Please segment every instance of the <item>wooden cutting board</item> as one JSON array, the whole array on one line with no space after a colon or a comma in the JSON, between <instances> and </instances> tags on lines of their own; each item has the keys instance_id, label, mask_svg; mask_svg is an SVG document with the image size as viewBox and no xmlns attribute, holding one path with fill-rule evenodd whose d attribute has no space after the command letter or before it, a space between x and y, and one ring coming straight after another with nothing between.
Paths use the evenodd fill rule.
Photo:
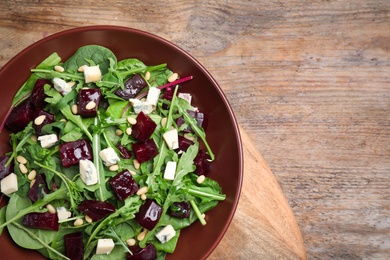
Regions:
<instances>
[{"instance_id":1,"label":"wooden cutting board","mask_svg":"<svg viewBox=\"0 0 390 260\"><path fill-rule=\"evenodd\" d=\"M244 130L240 128L242 142L244 155L244 173L242 189L240 200L235 215L229 228L224 237L208 259L238 259L242 260L263 259L306 259L306 252L301 233L292 211L285 196L267 164Z\"/></svg>"}]
</instances>

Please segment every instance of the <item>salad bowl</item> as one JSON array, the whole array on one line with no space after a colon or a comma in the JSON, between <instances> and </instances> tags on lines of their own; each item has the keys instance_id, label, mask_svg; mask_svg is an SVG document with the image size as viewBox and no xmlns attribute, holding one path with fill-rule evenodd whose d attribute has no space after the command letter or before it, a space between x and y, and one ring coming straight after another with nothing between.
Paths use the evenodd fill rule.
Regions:
<instances>
[{"instance_id":1,"label":"salad bowl","mask_svg":"<svg viewBox=\"0 0 390 260\"><path fill-rule=\"evenodd\" d=\"M218 182L222 189L227 198L206 214L207 225L203 226L198 221L182 231L175 252L167 255L167 259L206 259L216 247L224 235L234 215L240 196L243 174L243 163L242 146L238 126L232 110L220 87L207 70L193 57L181 48L166 40L152 34L132 28L113 26L86 26L63 31L44 38L23 50L2 67L0 71L1 92L0 99L0 122L5 118L15 93L30 76L30 70L51 54L55 52L66 61L79 47L86 45L100 45L109 49L120 59L133 57L141 60L146 64L156 64L167 63L168 68L182 76L192 76L192 80L187 82L181 87L192 96L192 102L204 112L208 118L206 133L208 142L214 153L215 157L209 177ZM13 243L5 228L0 238L1 259L21 259L25 257L32 259L45 259L37 252L21 248ZM5 129L0 135L0 155L7 153L11 148L9 144L10 132ZM2 204L6 203L4 197Z\"/></svg>"}]
</instances>

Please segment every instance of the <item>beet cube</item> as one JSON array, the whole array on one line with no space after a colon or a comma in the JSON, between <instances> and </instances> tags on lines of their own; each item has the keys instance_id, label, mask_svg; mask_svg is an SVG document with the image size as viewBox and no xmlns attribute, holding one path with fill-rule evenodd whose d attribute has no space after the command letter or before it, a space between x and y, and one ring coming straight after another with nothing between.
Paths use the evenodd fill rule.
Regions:
<instances>
[{"instance_id":1,"label":"beet cube","mask_svg":"<svg viewBox=\"0 0 390 260\"><path fill-rule=\"evenodd\" d=\"M155 122L147 115L145 115L142 111L137 115L136 119L136 123L132 127L132 131L131 135L135 138L140 141L145 142L150 138L154 131L157 126Z\"/></svg>"},{"instance_id":2,"label":"beet cube","mask_svg":"<svg viewBox=\"0 0 390 260\"><path fill-rule=\"evenodd\" d=\"M204 113L200 112L187 110L188 115L196 120L198 126L201 126L204 130L207 126L207 122L208 124L207 118ZM176 123L178 127L182 126L185 122L183 117L180 117L176 119ZM187 128L182 131L184 132L193 132L193 130L189 125Z\"/></svg>"},{"instance_id":3,"label":"beet cube","mask_svg":"<svg viewBox=\"0 0 390 260\"><path fill-rule=\"evenodd\" d=\"M132 145L132 148L134 152L135 156L139 163L142 163L150 160L154 158L159 152L155 143L153 139L149 139L149 140L145 142L141 142L135 143Z\"/></svg>"},{"instance_id":4,"label":"beet cube","mask_svg":"<svg viewBox=\"0 0 390 260\"><path fill-rule=\"evenodd\" d=\"M59 146L61 161L62 159L62 164L64 167L68 167L74 165L78 165L80 160L84 160L89 159L87 160L92 160L93 156L91 147L89 143L89 142L84 139L81 139L76 141L64 143Z\"/></svg>"},{"instance_id":5,"label":"beet cube","mask_svg":"<svg viewBox=\"0 0 390 260\"><path fill-rule=\"evenodd\" d=\"M115 212L115 207L111 203L102 201L90 200L85 200L78 206L78 210L79 210L90 217L93 221L97 221L109 215L110 214Z\"/></svg>"},{"instance_id":6,"label":"beet cube","mask_svg":"<svg viewBox=\"0 0 390 260\"><path fill-rule=\"evenodd\" d=\"M152 230L156 225L161 217L162 211L163 210L161 206L157 204L154 200L147 199L143 205L142 204L138 213L136 213L135 218L136 222L140 224L140 225L148 230Z\"/></svg>"},{"instance_id":7,"label":"beet cube","mask_svg":"<svg viewBox=\"0 0 390 260\"><path fill-rule=\"evenodd\" d=\"M180 148L175 149L175 152L178 153L186 152L189 147L194 144L194 142L184 137L179 135L178 137L179 147Z\"/></svg>"},{"instance_id":8,"label":"beet cube","mask_svg":"<svg viewBox=\"0 0 390 260\"><path fill-rule=\"evenodd\" d=\"M207 160L211 158L206 153L206 152L200 149L197 155L194 160L194 163L196 167L195 173L199 175L205 175L209 173L211 169L211 163Z\"/></svg>"},{"instance_id":9,"label":"beet cube","mask_svg":"<svg viewBox=\"0 0 390 260\"><path fill-rule=\"evenodd\" d=\"M44 86L47 84L51 86L52 86L52 84L50 80L44 79L38 79L35 84L31 94L30 99L31 102L35 107L43 109L46 104L45 99L47 96L44 92Z\"/></svg>"},{"instance_id":10,"label":"beet cube","mask_svg":"<svg viewBox=\"0 0 390 260\"><path fill-rule=\"evenodd\" d=\"M4 155L0 157L0 180L4 178L9 175L9 174L13 172L14 166L14 164L13 159L10 164L6 166L6 164L8 161L10 157Z\"/></svg>"},{"instance_id":11,"label":"beet cube","mask_svg":"<svg viewBox=\"0 0 390 260\"><path fill-rule=\"evenodd\" d=\"M78 106L78 112L80 116L84 118L89 117L96 117L99 106L102 94L99 88L90 88L88 89L82 89L79 91ZM89 102L94 102L94 105L93 103Z\"/></svg>"},{"instance_id":12,"label":"beet cube","mask_svg":"<svg viewBox=\"0 0 390 260\"><path fill-rule=\"evenodd\" d=\"M127 80L124 84L124 89L119 88L115 93L118 96L126 100L133 98L144 88L147 86L147 83L141 75L137 74L134 75L134 76Z\"/></svg>"},{"instance_id":13,"label":"beet cube","mask_svg":"<svg viewBox=\"0 0 390 260\"><path fill-rule=\"evenodd\" d=\"M37 108L34 113L34 118L36 118L43 115L45 116L45 118L41 124L39 125L34 124L34 127L36 132L38 136L44 135L44 133L42 131L43 126L55 122L55 118L54 115L39 108Z\"/></svg>"},{"instance_id":14,"label":"beet cube","mask_svg":"<svg viewBox=\"0 0 390 260\"><path fill-rule=\"evenodd\" d=\"M190 202L186 201L182 201L184 202L175 202L170 206L169 211L169 215L179 218L188 218L190 215L191 211L191 207Z\"/></svg>"},{"instance_id":15,"label":"beet cube","mask_svg":"<svg viewBox=\"0 0 390 260\"><path fill-rule=\"evenodd\" d=\"M57 214L53 214L49 212L45 212L43 213L29 213L24 216L23 223L26 226L32 228L50 230L58 231L59 230L59 226Z\"/></svg>"},{"instance_id":16,"label":"beet cube","mask_svg":"<svg viewBox=\"0 0 390 260\"><path fill-rule=\"evenodd\" d=\"M131 174L128 170L124 170L116 175L116 176L112 177L109 182L116 195L119 200L123 200L137 192L139 188L138 184L136 183Z\"/></svg>"},{"instance_id":17,"label":"beet cube","mask_svg":"<svg viewBox=\"0 0 390 260\"><path fill-rule=\"evenodd\" d=\"M45 177L45 175L41 174L39 174L36 178L34 183L32 187L29 189L28 193L28 197L32 202L36 202L37 200L42 198L47 194L49 193L49 189L48 189Z\"/></svg>"},{"instance_id":18,"label":"beet cube","mask_svg":"<svg viewBox=\"0 0 390 260\"><path fill-rule=\"evenodd\" d=\"M72 260L83 260L84 251L83 238L82 232L78 232L74 233L64 235L65 248L66 256Z\"/></svg>"},{"instance_id":19,"label":"beet cube","mask_svg":"<svg viewBox=\"0 0 390 260\"><path fill-rule=\"evenodd\" d=\"M153 260L157 259L157 251L154 245L150 243L145 246L145 248L142 248L137 245L136 245L129 247L130 251L133 253L132 255L129 253L126 254L126 259L129 260Z\"/></svg>"},{"instance_id":20,"label":"beet cube","mask_svg":"<svg viewBox=\"0 0 390 260\"><path fill-rule=\"evenodd\" d=\"M129 150L125 147L119 143L116 146L116 147L120 152L120 157L124 159L130 159L132 156L131 151Z\"/></svg>"},{"instance_id":21,"label":"beet cube","mask_svg":"<svg viewBox=\"0 0 390 260\"><path fill-rule=\"evenodd\" d=\"M5 124L7 128L15 132L18 132L23 130L33 118L34 112L34 107L30 100L26 99L21 103L12 109L12 110L7 119Z\"/></svg>"}]
</instances>

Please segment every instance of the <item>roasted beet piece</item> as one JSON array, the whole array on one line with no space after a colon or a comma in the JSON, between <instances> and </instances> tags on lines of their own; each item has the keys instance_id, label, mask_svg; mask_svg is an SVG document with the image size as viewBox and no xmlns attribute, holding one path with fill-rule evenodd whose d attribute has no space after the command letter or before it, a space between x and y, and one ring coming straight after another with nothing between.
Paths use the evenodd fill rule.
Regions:
<instances>
[{"instance_id":1,"label":"roasted beet piece","mask_svg":"<svg viewBox=\"0 0 390 260\"><path fill-rule=\"evenodd\" d=\"M13 108L11 112L7 118L6 123L5 122L6 127L13 131L18 132L23 130L33 118L34 112L34 107L31 102L30 99L27 99L15 107Z\"/></svg>"},{"instance_id":2,"label":"roasted beet piece","mask_svg":"<svg viewBox=\"0 0 390 260\"><path fill-rule=\"evenodd\" d=\"M28 197L32 202L36 202L39 199L43 198L45 194L47 194L49 193L49 189L48 189L45 177L45 175L41 174L39 174L36 178L34 183L32 187L29 189L28 193Z\"/></svg>"},{"instance_id":3,"label":"roasted beet piece","mask_svg":"<svg viewBox=\"0 0 390 260\"><path fill-rule=\"evenodd\" d=\"M175 202L170 206L169 211L169 215L179 218L188 218L190 215L191 211L191 207L190 202L186 201L182 201L184 202Z\"/></svg>"},{"instance_id":4,"label":"roasted beet piece","mask_svg":"<svg viewBox=\"0 0 390 260\"><path fill-rule=\"evenodd\" d=\"M178 137L179 147L180 148L175 149L175 152L178 153L186 152L189 147L194 144L194 142L186 138L183 138L185 137L179 135Z\"/></svg>"},{"instance_id":5,"label":"roasted beet piece","mask_svg":"<svg viewBox=\"0 0 390 260\"><path fill-rule=\"evenodd\" d=\"M63 166L66 167L79 164L79 161L83 159L83 160L88 159L88 160L92 160L93 156L91 147L89 143L89 142L84 139L81 139L76 141L64 143L59 146L60 154Z\"/></svg>"},{"instance_id":6,"label":"roasted beet piece","mask_svg":"<svg viewBox=\"0 0 390 260\"><path fill-rule=\"evenodd\" d=\"M207 118L204 113L200 112L187 110L187 112L190 116L196 120L198 126L200 126L204 129L206 129L207 125ZM177 126L179 127L185 123L185 122L183 117L179 117L176 121ZM187 128L182 131L184 132L193 132L193 130L189 125Z\"/></svg>"},{"instance_id":7,"label":"roasted beet piece","mask_svg":"<svg viewBox=\"0 0 390 260\"><path fill-rule=\"evenodd\" d=\"M138 184L136 183L131 174L128 170L124 170L116 175L116 176L112 177L109 182L116 195L119 200L123 200L137 192L139 188Z\"/></svg>"},{"instance_id":8,"label":"roasted beet piece","mask_svg":"<svg viewBox=\"0 0 390 260\"><path fill-rule=\"evenodd\" d=\"M52 84L50 80L44 79L38 79L35 84L31 94L30 99L31 102L35 107L43 109L44 108L46 104L45 99L47 96L44 92L44 86L47 84L51 86L52 86Z\"/></svg>"},{"instance_id":9,"label":"roasted beet piece","mask_svg":"<svg viewBox=\"0 0 390 260\"><path fill-rule=\"evenodd\" d=\"M57 214L52 214L49 212L45 212L43 213L29 213L24 216L23 223L26 226L32 228L50 230L58 231L59 230L59 226Z\"/></svg>"},{"instance_id":10,"label":"roasted beet piece","mask_svg":"<svg viewBox=\"0 0 390 260\"><path fill-rule=\"evenodd\" d=\"M33 125L38 136L44 135L44 133L42 131L43 126L55 122L55 118L54 115L39 108L37 108L34 112L34 118L36 118L43 115L46 117L40 125L37 125L33 124Z\"/></svg>"},{"instance_id":11,"label":"roasted beet piece","mask_svg":"<svg viewBox=\"0 0 390 260\"><path fill-rule=\"evenodd\" d=\"M147 86L147 83L141 75L137 74L135 74L132 78L128 79L124 84L124 89L119 88L115 93L118 96L126 100L133 98L144 88Z\"/></svg>"},{"instance_id":12,"label":"roasted beet piece","mask_svg":"<svg viewBox=\"0 0 390 260\"><path fill-rule=\"evenodd\" d=\"M142 111L137 115L136 119L136 123L132 127L132 131L131 135L135 138L140 141L145 142L150 138L154 131L157 126L155 122L147 115L145 115Z\"/></svg>"},{"instance_id":13,"label":"roasted beet piece","mask_svg":"<svg viewBox=\"0 0 390 260\"><path fill-rule=\"evenodd\" d=\"M150 160L160 153L158 151L158 149L153 139L150 139L145 142L141 142L135 143L132 145L132 148L134 152L135 156L139 163L142 163Z\"/></svg>"},{"instance_id":14,"label":"roasted beet piece","mask_svg":"<svg viewBox=\"0 0 390 260\"><path fill-rule=\"evenodd\" d=\"M11 161L9 165L6 166L6 164L8 161L10 157L4 155L0 157L0 180L7 176L11 173L12 173L14 168L14 164L13 160Z\"/></svg>"},{"instance_id":15,"label":"roasted beet piece","mask_svg":"<svg viewBox=\"0 0 390 260\"><path fill-rule=\"evenodd\" d=\"M111 203L102 201L90 200L85 200L78 206L78 210L79 210L90 217L93 221L97 221L101 219L114 212L115 212L115 208Z\"/></svg>"},{"instance_id":16,"label":"roasted beet piece","mask_svg":"<svg viewBox=\"0 0 390 260\"><path fill-rule=\"evenodd\" d=\"M127 253L126 258L128 260L153 260L157 259L157 252L155 246L152 244L147 244L145 248L142 248L137 245L136 245L129 247L130 250L133 254Z\"/></svg>"},{"instance_id":17,"label":"roasted beet piece","mask_svg":"<svg viewBox=\"0 0 390 260\"><path fill-rule=\"evenodd\" d=\"M96 88L91 88L87 89L82 89L79 91L78 106L78 112L80 116L84 118L89 117L94 117L98 114L97 113L99 107L100 101L102 95L100 89ZM94 104L89 104L90 102L94 102ZM90 108L87 106L91 106Z\"/></svg>"},{"instance_id":18,"label":"roasted beet piece","mask_svg":"<svg viewBox=\"0 0 390 260\"><path fill-rule=\"evenodd\" d=\"M140 225L148 230L152 230L155 226L159 220L161 216L163 210L161 206L157 204L154 200L147 199L143 205L141 205L139 212L135 214L135 219Z\"/></svg>"},{"instance_id":19,"label":"roasted beet piece","mask_svg":"<svg viewBox=\"0 0 390 260\"><path fill-rule=\"evenodd\" d=\"M196 167L195 173L199 175L205 175L209 173L211 169L211 163L207 160L210 159L210 158L206 152L200 149L197 155L194 160L194 163Z\"/></svg>"},{"instance_id":20,"label":"roasted beet piece","mask_svg":"<svg viewBox=\"0 0 390 260\"><path fill-rule=\"evenodd\" d=\"M132 156L131 151L129 150L125 147L119 143L116 146L116 147L120 152L120 157L124 159L130 159Z\"/></svg>"},{"instance_id":21,"label":"roasted beet piece","mask_svg":"<svg viewBox=\"0 0 390 260\"><path fill-rule=\"evenodd\" d=\"M72 260L83 260L84 250L83 239L82 232L78 232L74 233L64 235L65 248L66 256Z\"/></svg>"}]
</instances>

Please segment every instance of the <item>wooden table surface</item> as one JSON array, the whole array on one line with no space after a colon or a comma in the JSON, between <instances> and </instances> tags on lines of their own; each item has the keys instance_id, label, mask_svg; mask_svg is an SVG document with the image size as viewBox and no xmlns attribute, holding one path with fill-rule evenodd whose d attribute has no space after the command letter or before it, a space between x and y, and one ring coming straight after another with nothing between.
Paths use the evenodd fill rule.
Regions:
<instances>
[{"instance_id":1,"label":"wooden table surface","mask_svg":"<svg viewBox=\"0 0 390 260\"><path fill-rule=\"evenodd\" d=\"M63 30L86 25L120 25L144 30L166 38L189 52L209 70L224 91L243 130L246 172L253 171L244 178L243 195L234 220L225 237L209 259L304 259L306 250L308 259L390 259L390 13L390 1L297 0L277 1L272 0L192 1L127 1L123 0L45 1L10 0L0 2L0 67L22 49L46 36ZM259 172L270 172L260 155L264 157L286 197L289 205L275 221L283 222L284 213L290 216L291 208L302 234L304 247L291 219L272 231L255 224L259 218L269 219L268 214L257 215L263 208L258 204L254 219L246 217L252 213L253 197L247 191L260 195L266 191L256 188L256 181L267 181L252 174L257 171L250 162L261 163L264 167ZM292 227L284 234L280 229L284 224ZM280 191L269 174L270 186ZM290 235L290 243L282 243Z\"/></svg>"}]
</instances>

